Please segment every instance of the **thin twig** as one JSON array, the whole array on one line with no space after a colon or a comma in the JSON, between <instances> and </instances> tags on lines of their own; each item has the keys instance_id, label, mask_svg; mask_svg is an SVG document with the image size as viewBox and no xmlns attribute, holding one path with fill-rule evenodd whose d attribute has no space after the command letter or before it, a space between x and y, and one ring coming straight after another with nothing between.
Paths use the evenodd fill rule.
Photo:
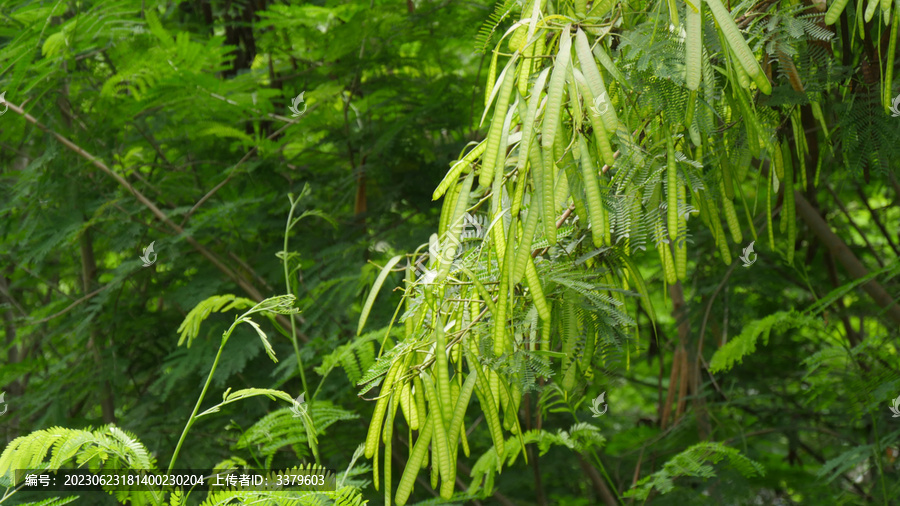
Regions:
<instances>
[{"instance_id":1,"label":"thin twig","mask_svg":"<svg viewBox=\"0 0 900 506\"><path fill-rule=\"evenodd\" d=\"M215 186L194 205L185 216L181 224L182 228L186 224L191 215L204 203L216 193L220 189L232 179L237 172L237 168L258 150L259 145L255 145L235 165L224 180ZM292 123L282 127L267 137L267 140L271 140L294 123Z\"/></svg>"},{"instance_id":2,"label":"thin twig","mask_svg":"<svg viewBox=\"0 0 900 506\"><path fill-rule=\"evenodd\" d=\"M832 196L835 202L847 218L850 224L859 234L881 268L885 265L883 261L868 239L867 234L864 233L854 221L846 207L840 199L837 194L827 183L825 186Z\"/></svg>"},{"instance_id":3,"label":"thin twig","mask_svg":"<svg viewBox=\"0 0 900 506\"><path fill-rule=\"evenodd\" d=\"M18 106L7 101L8 108L15 112L46 133L50 134L71 150L111 177L128 191L155 216L169 227L178 235L184 237L187 242L206 258L222 272L236 283L253 299L257 302L262 302L264 298L257 288L230 268L214 254L189 235L185 233L184 229L173 222L158 207L120 175L108 167L100 160L70 140L46 126ZM283 326L289 327L289 321L282 315L275 316ZM309 342L309 337L301 333L300 337L305 341Z\"/></svg>"}]
</instances>

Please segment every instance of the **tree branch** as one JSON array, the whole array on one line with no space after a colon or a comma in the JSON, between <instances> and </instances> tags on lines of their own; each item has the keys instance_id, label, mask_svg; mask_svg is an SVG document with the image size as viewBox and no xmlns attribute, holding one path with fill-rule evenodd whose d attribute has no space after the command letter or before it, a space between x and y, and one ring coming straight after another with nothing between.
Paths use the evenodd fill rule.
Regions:
<instances>
[{"instance_id":1,"label":"tree branch","mask_svg":"<svg viewBox=\"0 0 900 506\"><path fill-rule=\"evenodd\" d=\"M76 144L41 123L35 118L16 105L6 101L9 108L46 133L51 134L64 145L114 179L118 183L125 188L142 204L150 210L152 214L168 226L178 235L183 236L188 243L222 272L236 283L256 302L260 302L265 299L256 287L227 266L214 254L195 240L192 236L185 234L184 229L173 222L152 202L120 175L113 171L100 160L92 155ZM290 328L290 322L282 315L277 315L277 319L285 328ZM308 343L309 337L302 333L298 333L302 340Z\"/></svg>"},{"instance_id":2,"label":"tree branch","mask_svg":"<svg viewBox=\"0 0 900 506\"><path fill-rule=\"evenodd\" d=\"M839 261L853 278L858 279L866 276L868 271L847 246L831 229L813 206L806 200L801 192L795 190L795 201L797 213L809 227L812 232L817 235L822 243L831 253L833 257ZM881 308L885 309L886 316L900 325L900 305L894 302L893 297L874 279L860 286Z\"/></svg>"}]
</instances>

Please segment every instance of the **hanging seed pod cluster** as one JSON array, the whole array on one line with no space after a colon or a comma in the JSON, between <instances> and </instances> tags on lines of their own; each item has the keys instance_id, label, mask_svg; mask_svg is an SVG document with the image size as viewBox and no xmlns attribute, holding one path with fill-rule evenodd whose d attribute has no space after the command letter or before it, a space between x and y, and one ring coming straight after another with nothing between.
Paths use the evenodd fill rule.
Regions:
<instances>
[{"instance_id":1,"label":"hanging seed pod cluster","mask_svg":"<svg viewBox=\"0 0 900 506\"><path fill-rule=\"evenodd\" d=\"M523 439L518 414L524 393L550 381L567 394L583 389L597 368L609 367L614 356L630 357L636 300L656 320L646 284L633 257L657 249L659 282L673 284L687 279L691 244L689 229L707 229L714 239L715 252L726 265L743 245L742 219L751 220L744 184L753 177L768 187L770 219L774 184L793 192L790 148L775 137L776 118L757 105L759 97L773 92L766 52L757 55L721 0L687 0L681 7L671 1L669 31L640 32L628 45L611 37L622 7L614 0L569 3L528 0L518 16L496 16L512 22L490 54L481 124L486 138L462 152L433 193L434 200L443 199L439 229L429 242L427 254L409 256L403 300L394 319L403 323L403 338L395 345L385 340L384 353L361 382L364 394L379 386L364 454L373 460L374 483L384 487L386 504L406 504L418 474L430 466L431 485L446 499L454 493L459 449L469 457L466 422L476 419L471 406L477 403L501 470L510 438ZM411 454L398 483L391 475L391 454L397 430L404 427ZM781 220L790 246L796 238L792 195L785 195ZM674 57L653 66L649 55L656 47L671 51ZM746 169L754 157L772 166L766 177ZM721 48L706 47L704 33L718 35ZM804 146L796 148L803 165Z\"/></svg>"}]
</instances>

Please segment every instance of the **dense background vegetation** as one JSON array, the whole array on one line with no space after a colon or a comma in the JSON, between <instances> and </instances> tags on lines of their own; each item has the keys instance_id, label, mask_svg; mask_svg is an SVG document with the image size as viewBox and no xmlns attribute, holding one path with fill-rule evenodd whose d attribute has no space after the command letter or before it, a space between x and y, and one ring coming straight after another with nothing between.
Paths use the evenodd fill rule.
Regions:
<instances>
[{"instance_id":1,"label":"dense background vegetation","mask_svg":"<svg viewBox=\"0 0 900 506\"><path fill-rule=\"evenodd\" d=\"M0 505L39 501L53 495L16 492L7 472L18 468L83 464L166 469L177 452L177 469L222 466L280 469L315 462L337 471L342 485L334 494L303 497L303 504L395 502L415 444L426 433L444 433L445 449L434 442L408 501L506 504L892 504L900 494L900 419L888 408L900 394L900 226L900 117L893 116L900 2L749 1L725 5L733 31L713 2L639 1L438 2L92 1L9 2L0 6L0 169L0 387L9 410L1 416ZM269 394L237 399L198 419L228 390L268 389ZM250 323L229 326L255 304L283 294ZM304 392L309 417L291 418L291 399ZM739 256L754 239L757 261L745 268ZM109 495L83 492L77 503L98 504ZM139 258L152 241L157 258L148 268ZM438 345L450 346L449 361L432 353ZM455 406L467 406L462 422L452 416Z\"/></svg>"}]
</instances>

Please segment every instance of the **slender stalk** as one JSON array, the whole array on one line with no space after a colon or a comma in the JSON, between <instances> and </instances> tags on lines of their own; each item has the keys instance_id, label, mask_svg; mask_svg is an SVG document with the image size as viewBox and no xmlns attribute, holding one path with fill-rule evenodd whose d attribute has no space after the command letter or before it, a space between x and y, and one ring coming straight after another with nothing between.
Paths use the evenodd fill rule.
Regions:
<instances>
[{"instance_id":1,"label":"slender stalk","mask_svg":"<svg viewBox=\"0 0 900 506\"><path fill-rule=\"evenodd\" d=\"M168 468L167 473L171 473L184 441L188 432L192 426L210 384L226 343L237 324L242 320L237 319L223 335L221 343L214 361L206 381L192 413L182 433L172 457Z\"/></svg>"},{"instance_id":2,"label":"slender stalk","mask_svg":"<svg viewBox=\"0 0 900 506\"><path fill-rule=\"evenodd\" d=\"M299 196L295 201L291 196L291 206L285 229L283 245L283 254L282 258L284 269L284 274L287 294L292 294L288 263L288 240L289 232L292 226L292 221L295 209L300 200ZM294 318L290 318L291 330L291 340L297 360L304 394L308 396L308 388L301 356L297 342L297 338L296 323Z\"/></svg>"}]
</instances>

